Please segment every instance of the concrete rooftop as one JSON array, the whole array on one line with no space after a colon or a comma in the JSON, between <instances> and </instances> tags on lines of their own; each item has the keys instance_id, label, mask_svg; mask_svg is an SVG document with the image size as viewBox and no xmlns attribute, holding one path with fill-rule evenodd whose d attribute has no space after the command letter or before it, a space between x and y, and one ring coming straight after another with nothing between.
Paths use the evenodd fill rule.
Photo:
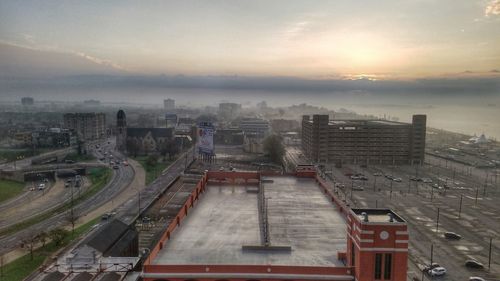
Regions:
<instances>
[{"instance_id":1,"label":"concrete rooftop","mask_svg":"<svg viewBox=\"0 0 500 281\"><path fill-rule=\"evenodd\" d=\"M209 185L199 202L177 229L152 264L255 264L324 266L325 265L342 265L336 258L338 251L345 251L346 243L345 221L323 194L312 179L299 179L292 177L267 177L274 182L264 184L268 207L268 218L272 245L293 247L291 252L242 251L242 245L261 245L260 235L257 194L247 192L245 186Z\"/></svg>"}]
</instances>

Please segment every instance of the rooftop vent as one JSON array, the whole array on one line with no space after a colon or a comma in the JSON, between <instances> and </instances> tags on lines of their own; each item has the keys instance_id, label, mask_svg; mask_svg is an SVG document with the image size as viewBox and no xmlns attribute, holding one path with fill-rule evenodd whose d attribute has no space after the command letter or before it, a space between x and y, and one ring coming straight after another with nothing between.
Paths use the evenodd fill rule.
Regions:
<instances>
[{"instance_id":1,"label":"rooftop vent","mask_svg":"<svg viewBox=\"0 0 500 281\"><path fill-rule=\"evenodd\" d=\"M365 212L362 212L361 215L363 216L363 220L364 222L368 222L369 221L368 216L369 215Z\"/></svg>"}]
</instances>

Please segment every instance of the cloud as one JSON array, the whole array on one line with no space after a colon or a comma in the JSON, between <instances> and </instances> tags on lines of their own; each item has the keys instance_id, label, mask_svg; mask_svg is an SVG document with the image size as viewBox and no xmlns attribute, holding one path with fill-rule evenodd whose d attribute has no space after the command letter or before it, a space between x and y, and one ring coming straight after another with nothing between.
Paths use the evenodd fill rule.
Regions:
<instances>
[{"instance_id":1,"label":"cloud","mask_svg":"<svg viewBox=\"0 0 500 281\"><path fill-rule=\"evenodd\" d=\"M88 55L82 52L73 52L73 54L97 64L114 68L115 69L124 71L128 71L127 69L119 65L108 60L102 59Z\"/></svg>"},{"instance_id":2,"label":"cloud","mask_svg":"<svg viewBox=\"0 0 500 281\"><path fill-rule=\"evenodd\" d=\"M493 0L489 2L485 9L485 14L487 17L492 16L499 16L500 14L500 0Z\"/></svg>"}]
</instances>

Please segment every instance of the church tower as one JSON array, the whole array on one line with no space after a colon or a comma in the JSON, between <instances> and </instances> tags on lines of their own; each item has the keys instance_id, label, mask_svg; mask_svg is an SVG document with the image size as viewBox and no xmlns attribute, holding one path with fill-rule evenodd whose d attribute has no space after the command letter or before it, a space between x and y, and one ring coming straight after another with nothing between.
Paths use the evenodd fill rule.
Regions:
<instances>
[{"instance_id":1,"label":"church tower","mask_svg":"<svg viewBox=\"0 0 500 281\"><path fill-rule=\"evenodd\" d=\"M126 116L123 110L120 109L117 113L117 125L116 142L116 146L118 150L122 152L126 152L127 129L126 120Z\"/></svg>"}]
</instances>

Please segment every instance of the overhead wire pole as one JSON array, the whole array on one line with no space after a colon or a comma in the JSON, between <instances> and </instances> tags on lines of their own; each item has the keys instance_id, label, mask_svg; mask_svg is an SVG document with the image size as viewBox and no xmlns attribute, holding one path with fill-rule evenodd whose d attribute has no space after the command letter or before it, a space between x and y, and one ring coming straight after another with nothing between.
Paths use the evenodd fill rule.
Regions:
<instances>
[{"instance_id":1,"label":"overhead wire pole","mask_svg":"<svg viewBox=\"0 0 500 281\"><path fill-rule=\"evenodd\" d=\"M492 239L494 238L490 237L489 247L488 262L488 271L490 271L491 267L491 263L492 247Z\"/></svg>"},{"instance_id":2,"label":"overhead wire pole","mask_svg":"<svg viewBox=\"0 0 500 281\"><path fill-rule=\"evenodd\" d=\"M459 209L458 216L459 220L461 217L462 204L463 200L463 194L461 194L460 197Z\"/></svg>"},{"instance_id":3,"label":"overhead wire pole","mask_svg":"<svg viewBox=\"0 0 500 281\"><path fill-rule=\"evenodd\" d=\"M439 229L439 223L440 213L440 209L438 206L437 210L437 214L436 225L436 233L438 233Z\"/></svg>"}]
</instances>

